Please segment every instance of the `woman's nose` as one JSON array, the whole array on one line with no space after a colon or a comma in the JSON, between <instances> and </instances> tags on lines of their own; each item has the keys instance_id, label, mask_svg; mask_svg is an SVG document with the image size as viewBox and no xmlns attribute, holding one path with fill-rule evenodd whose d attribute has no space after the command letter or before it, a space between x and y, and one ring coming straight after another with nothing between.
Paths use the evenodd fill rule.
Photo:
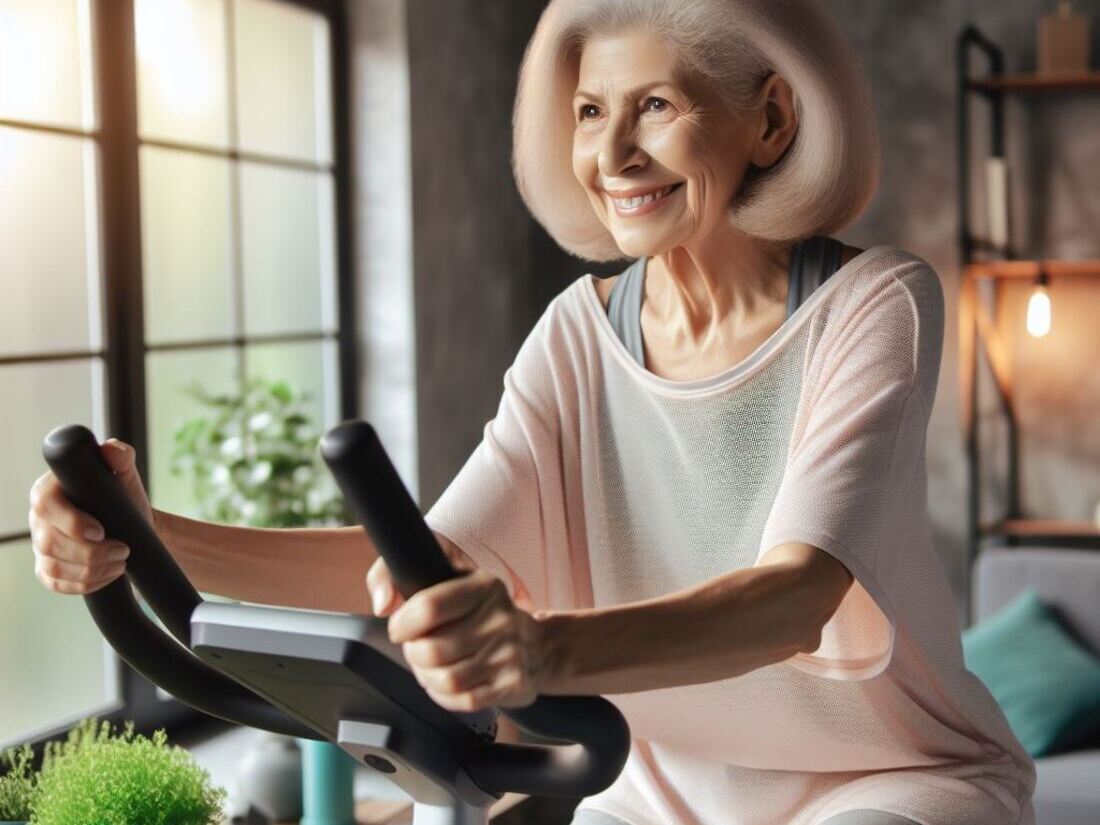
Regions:
<instances>
[{"instance_id":1,"label":"woman's nose","mask_svg":"<svg viewBox=\"0 0 1100 825\"><path fill-rule=\"evenodd\" d=\"M598 153L598 164L600 173L606 178L620 177L624 171L640 169L645 165L645 155L628 124L620 122L611 124L605 131Z\"/></svg>"}]
</instances>

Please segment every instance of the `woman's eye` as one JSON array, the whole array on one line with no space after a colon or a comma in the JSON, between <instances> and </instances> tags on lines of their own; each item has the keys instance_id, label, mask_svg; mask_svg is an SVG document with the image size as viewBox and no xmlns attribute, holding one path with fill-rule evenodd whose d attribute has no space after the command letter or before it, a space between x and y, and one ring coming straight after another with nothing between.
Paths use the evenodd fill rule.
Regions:
<instances>
[{"instance_id":1,"label":"woman's eye","mask_svg":"<svg viewBox=\"0 0 1100 825\"><path fill-rule=\"evenodd\" d=\"M591 104L583 104L579 109L578 116L580 120L585 120L587 111L591 109L597 108Z\"/></svg>"},{"instance_id":2,"label":"woman's eye","mask_svg":"<svg viewBox=\"0 0 1100 825\"><path fill-rule=\"evenodd\" d=\"M650 109L651 111L662 112L666 111L668 104L664 99L657 97L649 97L646 102L647 107L652 102L660 103L660 107L655 109Z\"/></svg>"}]
</instances>

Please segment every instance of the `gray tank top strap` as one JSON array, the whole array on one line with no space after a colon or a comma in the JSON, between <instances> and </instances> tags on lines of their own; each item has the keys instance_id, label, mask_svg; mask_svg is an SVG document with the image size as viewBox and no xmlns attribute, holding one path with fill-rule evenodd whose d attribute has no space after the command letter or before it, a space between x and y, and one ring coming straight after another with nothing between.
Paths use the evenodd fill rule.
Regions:
<instances>
[{"instance_id":1,"label":"gray tank top strap","mask_svg":"<svg viewBox=\"0 0 1100 825\"><path fill-rule=\"evenodd\" d=\"M794 245L789 271L789 288L786 315L788 319L814 290L840 267L842 244L835 239L823 236L813 236ZM617 335L638 363L644 366L644 350L640 320L641 308L644 300L645 256L638 259L619 275L612 287L607 310L610 321Z\"/></svg>"},{"instance_id":2,"label":"gray tank top strap","mask_svg":"<svg viewBox=\"0 0 1100 825\"><path fill-rule=\"evenodd\" d=\"M821 236L813 236L794 246L789 271L790 277L786 317L789 318L814 290L839 268L842 246L840 242L832 238Z\"/></svg>"},{"instance_id":3,"label":"gray tank top strap","mask_svg":"<svg viewBox=\"0 0 1100 825\"><path fill-rule=\"evenodd\" d=\"M612 287L607 310L610 321L620 339L639 364L644 364L644 349L642 339L640 320L641 307L644 299L644 273L646 257L638 259L619 275Z\"/></svg>"}]
</instances>

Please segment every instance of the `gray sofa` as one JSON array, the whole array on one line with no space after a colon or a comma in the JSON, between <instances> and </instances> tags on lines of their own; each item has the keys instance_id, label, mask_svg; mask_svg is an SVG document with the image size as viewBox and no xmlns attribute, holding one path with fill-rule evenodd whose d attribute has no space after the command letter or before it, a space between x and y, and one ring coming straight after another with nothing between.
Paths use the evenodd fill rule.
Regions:
<instances>
[{"instance_id":1,"label":"gray sofa","mask_svg":"<svg viewBox=\"0 0 1100 825\"><path fill-rule=\"evenodd\" d=\"M973 616L976 622L997 610L1028 585L1033 585L1044 601L1057 607L1062 617L1084 645L1100 656L1100 550L1049 548L997 548L984 549L979 555L974 572ZM1037 825L1097 825L1100 821L1100 736L1080 750L1036 759L1037 781L1034 798Z\"/></svg>"}]
</instances>

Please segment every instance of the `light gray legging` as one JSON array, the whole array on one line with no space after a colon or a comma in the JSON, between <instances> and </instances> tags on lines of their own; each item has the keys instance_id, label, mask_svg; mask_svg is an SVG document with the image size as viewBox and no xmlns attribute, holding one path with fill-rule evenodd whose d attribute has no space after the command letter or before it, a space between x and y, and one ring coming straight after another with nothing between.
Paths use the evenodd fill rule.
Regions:
<instances>
[{"instance_id":1,"label":"light gray legging","mask_svg":"<svg viewBox=\"0 0 1100 825\"><path fill-rule=\"evenodd\" d=\"M894 814L870 810L854 810L840 813L824 821L821 825L920 825L909 818ZM619 818L599 811L579 811L572 821L571 825L630 825Z\"/></svg>"}]
</instances>

